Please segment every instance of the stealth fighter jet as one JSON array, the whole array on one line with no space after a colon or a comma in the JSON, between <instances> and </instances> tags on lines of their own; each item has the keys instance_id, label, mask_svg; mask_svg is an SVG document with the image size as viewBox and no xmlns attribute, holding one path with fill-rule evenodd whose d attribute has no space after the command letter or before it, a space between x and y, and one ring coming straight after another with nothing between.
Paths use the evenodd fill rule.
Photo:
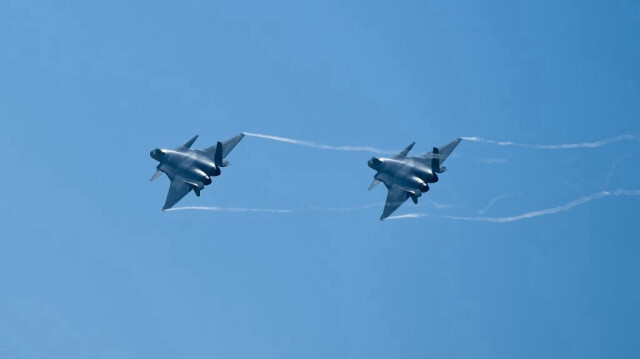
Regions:
<instances>
[{"instance_id":1,"label":"stealth fighter jet","mask_svg":"<svg viewBox=\"0 0 640 359\"><path fill-rule=\"evenodd\" d=\"M221 175L221 168L229 165L225 158L244 136L244 134L240 134L223 142L219 142L215 145L201 150L194 150L190 148L198 137L197 135L181 146L173 150L156 148L150 152L150 156L159 162L156 173L151 177L151 181L165 173L169 178L171 182L163 210L168 210L192 190L199 198L201 190L212 182L212 177Z\"/></svg>"},{"instance_id":2,"label":"stealth fighter jet","mask_svg":"<svg viewBox=\"0 0 640 359\"><path fill-rule=\"evenodd\" d=\"M429 190L428 183L439 182L438 173L444 173L446 169L442 164L460 142L459 138L439 148L433 147L433 151L421 156L413 157L406 157L416 142L411 144L393 158L371 158L368 162L368 166L377 171L369 191L382 181L387 188L388 193L384 210L380 220L387 218L410 197L416 205L421 194Z\"/></svg>"}]
</instances>

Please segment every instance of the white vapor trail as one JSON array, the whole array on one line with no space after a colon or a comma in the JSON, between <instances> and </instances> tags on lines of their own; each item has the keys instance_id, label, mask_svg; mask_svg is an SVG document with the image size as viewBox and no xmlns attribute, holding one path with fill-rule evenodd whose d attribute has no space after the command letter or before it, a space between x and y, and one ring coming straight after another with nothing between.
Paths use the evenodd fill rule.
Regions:
<instances>
[{"instance_id":1,"label":"white vapor trail","mask_svg":"<svg viewBox=\"0 0 640 359\"><path fill-rule=\"evenodd\" d=\"M385 205L381 203L373 203L369 204L355 207L321 207L313 206L308 208L308 210L318 211L335 212L346 212L363 210L375 207L379 207Z\"/></svg>"},{"instance_id":2,"label":"white vapor trail","mask_svg":"<svg viewBox=\"0 0 640 359\"><path fill-rule=\"evenodd\" d=\"M330 207L310 206L305 208L283 209L261 208L222 207L212 206L193 206L175 207L165 210L166 212L171 211L196 210L206 211L227 212L237 213L238 212L259 212L266 213L289 214L296 212L309 211L336 212L346 212L359 211L377 207L382 208L384 207L384 203L371 203L365 205L350 207ZM442 204L432 201L426 201L437 209L443 209L452 207L452 205Z\"/></svg>"},{"instance_id":3,"label":"white vapor trail","mask_svg":"<svg viewBox=\"0 0 640 359\"><path fill-rule=\"evenodd\" d=\"M603 188L607 188L609 185L612 177L619 163L628 158L634 153L630 152L623 155L618 158L612 163L610 171L606 175L604 183Z\"/></svg>"},{"instance_id":4,"label":"white vapor trail","mask_svg":"<svg viewBox=\"0 0 640 359\"><path fill-rule=\"evenodd\" d=\"M355 151L376 153L378 154L393 153L395 152L380 149L368 146L333 146L324 144L320 144L308 141L300 140L289 138L270 135L253 133L247 132L243 132L244 135L253 137L267 139L287 143L299 145L327 150L348 151Z\"/></svg>"},{"instance_id":5,"label":"white vapor trail","mask_svg":"<svg viewBox=\"0 0 640 359\"><path fill-rule=\"evenodd\" d=\"M628 140L640 140L640 137L628 134L622 135L612 138L591 142L561 144L549 145L533 145L517 143L509 141L500 141L490 140L478 137L460 137L464 140L485 143L494 144L502 146L513 146L525 148L542 149L564 149L587 148L597 148L611 143Z\"/></svg>"},{"instance_id":6,"label":"white vapor trail","mask_svg":"<svg viewBox=\"0 0 640 359\"><path fill-rule=\"evenodd\" d=\"M501 146L512 146L524 148L541 149L546 149L550 150L559 149L592 148L597 148L612 143L622 141L640 141L640 136L636 136L629 134L625 134L612 138L591 142L572 143L547 145L537 145L525 144L509 141L499 141L486 139L474 136L460 137L464 140L481 143L495 144ZM266 139L281 142L299 145L326 150L369 152L379 154L392 154L397 152L377 148L369 146L334 146L307 141L272 135L247 132L242 133L247 136ZM487 159L488 163L504 164L506 159Z\"/></svg>"},{"instance_id":7,"label":"white vapor trail","mask_svg":"<svg viewBox=\"0 0 640 359\"><path fill-rule=\"evenodd\" d=\"M411 213L409 214L399 215L387 217L388 218L384 219L385 221L390 220L402 219L413 218L417 218L429 216L431 215L427 213Z\"/></svg>"},{"instance_id":8,"label":"white vapor trail","mask_svg":"<svg viewBox=\"0 0 640 359\"><path fill-rule=\"evenodd\" d=\"M371 203L366 205L351 207L326 207L312 206L305 209L308 210L317 211L336 212L347 212L364 210L372 208L383 208L386 203ZM444 204L430 200L425 200L427 201L422 202L433 206L438 209L446 209L454 206L450 204ZM298 210L303 210L302 208Z\"/></svg>"},{"instance_id":9,"label":"white vapor trail","mask_svg":"<svg viewBox=\"0 0 640 359\"><path fill-rule=\"evenodd\" d=\"M450 204L445 204L441 203L428 199L425 201L421 203L427 203L433 206L438 209L446 209L454 207L454 205Z\"/></svg>"},{"instance_id":10,"label":"white vapor trail","mask_svg":"<svg viewBox=\"0 0 640 359\"><path fill-rule=\"evenodd\" d=\"M481 222L505 223L518 221L526 219L568 211L575 207L594 200L600 199L604 197L635 196L640 196L640 190L629 190L619 189L615 191L603 191L595 193L589 196L585 196L569 202L563 205L551 208L529 212L524 214L507 217L468 217L441 215L437 217L455 220ZM415 213L390 217L386 219L417 218L427 216L429 215L426 213Z\"/></svg>"},{"instance_id":11,"label":"white vapor trail","mask_svg":"<svg viewBox=\"0 0 640 359\"><path fill-rule=\"evenodd\" d=\"M337 212L344 212L357 211L385 205L381 203L373 203L355 207L322 207L312 206L307 208L287 209L256 208L223 207L211 206L194 206L176 207L165 210L168 211L195 210L226 212L258 212L269 213L288 214L305 210L312 211Z\"/></svg>"},{"instance_id":12,"label":"white vapor trail","mask_svg":"<svg viewBox=\"0 0 640 359\"><path fill-rule=\"evenodd\" d=\"M255 212L278 213L284 214L293 212L296 210L282 209L277 209L255 208L248 208L226 207L204 206L187 206L183 207L176 207L165 210L166 211L196 210L212 211L225 212Z\"/></svg>"},{"instance_id":13,"label":"white vapor trail","mask_svg":"<svg viewBox=\"0 0 640 359\"><path fill-rule=\"evenodd\" d=\"M551 208L533 211L518 215L506 217L484 217L482 216L470 217L443 215L434 215L427 213L414 213L392 216L385 219L386 220L408 219L425 217L429 216L462 221L482 222L505 223L513 222L536 217L564 212L568 211L575 207L591 201L607 197L632 196L640 196L640 190L631 190L620 189L613 191L601 191L588 196L581 197L559 206ZM220 207L212 206L197 206L175 207L165 211L197 210L227 212L261 212L266 213L289 214L306 210L316 211L339 212L343 212L363 210L382 205L377 203L362 205L364 206L335 208L325 207L309 207L305 209L281 209L259 208ZM502 198L507 196L520 195L518 194L503 195Z\"/></svg>"},{"instance_id":14,"label":"white vapor trail","mask_svg":"<svg viewBox=\"0 0 640 359\"><path fill-rule=\"evenodd\" d=\"M523 194L521 193L506 193L508 194L503 194L495 197L491 199L489 203L482 209L478 211L478 214L482 215L483 214L488 210L495 205L495 203L503 199L510 198L510 197L519 196Z\"/></svg>"}]
</instances>

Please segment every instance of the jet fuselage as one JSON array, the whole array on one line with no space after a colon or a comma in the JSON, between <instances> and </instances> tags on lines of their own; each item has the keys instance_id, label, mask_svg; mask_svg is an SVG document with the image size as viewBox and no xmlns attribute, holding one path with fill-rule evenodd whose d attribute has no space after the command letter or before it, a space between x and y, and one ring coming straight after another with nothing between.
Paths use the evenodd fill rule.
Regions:
<instances>
[{"instance_id":1,"label":"jet fuselage","mask_svg":"<svg viewBox=\"0 0 640 359\"><path fill-rule=\"evenodd\" d=\"M241 133L224 141L217 141L216 145L201 149L190 149L198 137L197 135L182 145L172 150L157 148L150 152L150 157L159 162L153 175L150 180L152 181L164 174L169 178L170 184L163 210L168 210L193 190L196 196L200 196L201 190L212 183L212 177L221 175L221 168L230 164L225 159L245 135Z\"/></svg>"},{"instance_id":2,"label":"jet fuselage","mask_svg":"<svg viewBox=\"0 0 640 359\"><path fill-rule=\"evenodd\" d=\"M407 156L416 142L411 143L402 151L392 158L381 158L373 157L368 162L368 166L376 171L373 181L369 187L369 191L380 183L384 183L388 191L384 209L380 219L385 220L409 198L418 205L418 198L425 192L429 191L429 183L439 182L438 174L447 171L442 164L460 142L462 138L458 138L439 148L433 146L433 151L420 156Z\"/></svg>"},{"instance_id":3,"label":"jet fuselage","mask_svg":"<svg viewBox=\"0 0 640 359\"><path fill-rule=\"evenodd\" d=\"M150 152L151 157L160 162L159 170L166 166L170 167L184 180L188 182L206 185L211 184L211 177L220 175L220 168L215 165L215 163L205 156L199 154L193 150L189 150L186 152L179 152L167 149L156 149Z\"/></svg>"},{"instance_id":4,"label":"jet fuselage","mask_svg":"<svg viewBox=\"0 0 640 359\"><path fill-rule=\"evenodd\" d=\"M372 158L368 163L369 167L379 172L376 178L388 185L392 183L401 187L409 189L416 189L422 192L428 191L428 183L434 183L438 181L438 176L427 166L409 157L400 160L385 158Z\"/></svg>"}]
</instances>

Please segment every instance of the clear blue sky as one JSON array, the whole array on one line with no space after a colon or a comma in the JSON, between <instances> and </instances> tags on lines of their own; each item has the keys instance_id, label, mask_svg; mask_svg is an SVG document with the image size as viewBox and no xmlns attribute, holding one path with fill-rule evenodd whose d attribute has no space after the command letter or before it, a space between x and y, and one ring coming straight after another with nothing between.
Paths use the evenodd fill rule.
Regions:
<instances>
[{"instance_id":1,"label":"clear blue sky","mask_svg":"<svg viewBox=\"0 0 640 359\"><path fill-rule=\"evenodd\" d=\"M530 144L558 144L600 140L623 134L640 135L640 3L636 1L435 2L421 1L113 1L105 2L4 0L0 4L0 112L1 167L0 242L0 358L636 358L640 356L640 196L603 197L558 213L505 223L456 220L442 217L509 217L560 206L604 190L640 190L639 141L622 141L591 149L539 150L464 141L446 163L449 170L416 207L408 201L397 214L428 213L427 217L379 222L385 188L366 191L374 173L365 165L370 153L329 151L246 137L228 158L232 164L198 199L191 193L179 205L300 210L290 213L183 211L161 212L169 180L148 181L156 166L148 152L155 147L174 147L199 134L195 147L209 146L243 131L271 134L333 145L364 145L399 151L414 140L417 154L462 135ZM327 210L371 205L380 205L349 211Z\"/></svg>"}]
</instances>

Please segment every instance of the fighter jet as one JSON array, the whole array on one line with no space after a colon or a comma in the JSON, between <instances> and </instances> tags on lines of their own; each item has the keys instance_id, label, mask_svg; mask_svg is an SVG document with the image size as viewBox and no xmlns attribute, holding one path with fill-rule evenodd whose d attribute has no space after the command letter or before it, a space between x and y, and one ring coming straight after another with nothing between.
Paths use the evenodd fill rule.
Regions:
<instances>
[{"instance_id":1,"label":"fighter jet","mask_svg":"<svg viewBox=\"0 0 640 359\"><path fill-rule=\"evenodd\" d=\"M151 178L151 182L163 174L167 175L171 182L164 206L163 211L172 207L192 190L199 197L202 189L213 182L211 178L221 174L221 168L229 165L225 158L244 136L242 133L223 142L219 142L215 145L201 150L194 150L190 148L199 136L197 135L182 145L173 150L156 148L150 152L150 156L159 162L156 173Z\"/></svg>"},{"instance_id":2,"label":"fighter jet","mask_svg":"<svg viewBox=\"0 0 640 359\"><path fill-rule=\"evenodd\" d=\"M410 197L416 205L421 194L429 191L428 183L435 183L439 181L438 174L447 171L442 164L452 152L462 139L457 139L439 148L433 146L433 151L421 156L413 157L406 157L415 144L415 141L393 158L381 158L373 157L368 162L368 166L377 172L369 189L370 190L382 181L388 190L385 207L380 220L387 218Z\"/></svg>"}]
</instances>

